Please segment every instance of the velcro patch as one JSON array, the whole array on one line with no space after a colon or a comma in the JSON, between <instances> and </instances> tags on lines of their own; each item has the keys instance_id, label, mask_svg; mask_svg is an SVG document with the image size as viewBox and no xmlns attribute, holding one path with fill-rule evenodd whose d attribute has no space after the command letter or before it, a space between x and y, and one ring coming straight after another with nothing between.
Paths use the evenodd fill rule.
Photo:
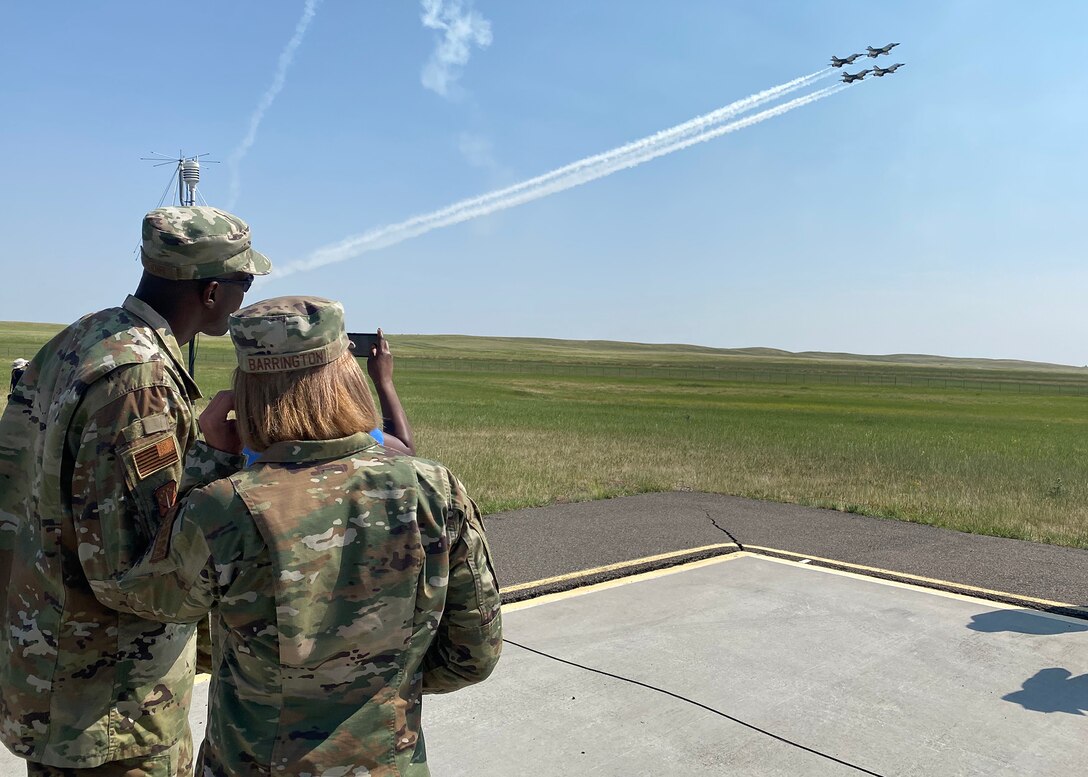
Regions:
<instances>
[{"instance_id":1,"label":"velcro patch","mask_svg":"<svg viewBox=\"0 0 1088 777\"><path fill-rule=\"evenodd\" d=\"M143 479L155 473L180 461L180 454L178 450L176 439L171 436L157 442L135 449L132 454L138 478Z\"/></svg>"},{"instance_id":2,"label":"velcro patch","mask_svg":"<svg viewBox=\"0 0 1088 777\"><path fill-rule=\"evenodd\" d=\"M167 431L173 426L171 418L167 413L161 413L150 416L147 416L142 419L142 424L144 432L149 435Z\"/></svg>"}]
</instances>

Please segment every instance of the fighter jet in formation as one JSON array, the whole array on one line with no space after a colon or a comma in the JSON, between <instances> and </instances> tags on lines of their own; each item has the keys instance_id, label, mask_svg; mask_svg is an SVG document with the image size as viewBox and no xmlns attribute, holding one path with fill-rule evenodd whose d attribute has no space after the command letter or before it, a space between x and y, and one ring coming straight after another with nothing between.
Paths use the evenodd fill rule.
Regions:
<instances>
[{"instance_id":1,"label":"fighter jet in formation","mask_svg":"<svg viewBox=\"0 0 1088 777\"><path fill-rule=\"evenodd\" d=\"M856 53L841 59L833 55L830 63L832 67L840 68L847 64L853 64L858 57L863 55L859 53Z\"/></svg>"},{"instance_id":2,"label":"fighter jet in formation","mask_svg":"<svg viewBox=\"0 0 1088 777\"><path fill-rule=\"evenodd\" d=\"M889 54L891 49L900 44L898 43L890 43L885 46L877 48L870 46L867 47L867 57L874 58L880 55L885 55Z\"/></svg>"},{"instance_id":3,"label":"fighter jet in formation","mask_svg":"<svg viewBox=\"0 0 1088 777\"><path fill-rule=\"evenodd\" d=\"M874 66L872 70L872 75L875 77L882 77L887 74L893 73L900 67L904 65L904 63L897 63L895 64L883 69L878 66Z\"/></svg>"},{"instance_id":4,"label":"fighter jet in formation","mask_svg":"<svg viewBox=\"0 0 1088 777\"><path fill-rule=\"evenodd\" d=\"M866 69L854 74L851 74L847 72L843 72L841 82L848 84L863 80L866 75L873 71L870 69Z\"/></svg>"}]
</instances>

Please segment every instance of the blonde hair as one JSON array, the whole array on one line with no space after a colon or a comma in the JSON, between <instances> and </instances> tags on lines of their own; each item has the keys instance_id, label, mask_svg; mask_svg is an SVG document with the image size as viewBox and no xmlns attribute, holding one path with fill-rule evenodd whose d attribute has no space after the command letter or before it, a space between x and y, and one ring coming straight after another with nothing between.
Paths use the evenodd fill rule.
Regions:
<instances>
[{"instance_id":1,"label":"blonde hair","mask_svg":"<svg viewBox=\"0 0 1088 777\"><path fill-rule=\"evenodd\" d=\"M238 428L243 444L253 451L264 451L274 443L290 440L315 441L330 440L370 431L378 426L378 416L366 379L352 354L349 350L330 364L299 370L269 373L247 373L235 368L233 383Z\"/></svg>"}]
</instances>

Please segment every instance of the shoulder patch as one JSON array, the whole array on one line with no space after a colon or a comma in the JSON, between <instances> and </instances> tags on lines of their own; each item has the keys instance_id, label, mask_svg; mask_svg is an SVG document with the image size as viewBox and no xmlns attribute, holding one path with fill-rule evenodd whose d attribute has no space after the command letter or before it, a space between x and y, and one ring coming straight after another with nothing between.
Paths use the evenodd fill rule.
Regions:
<instances>
[{"instance_id":1,"label":"shoulder patch","mask_svg":"<svg viewBox=\"0 0 1088 777\"><path fill-rule=\"evenodd\" d=\"M167 437L157 442L135 448L132 453L133 460L137 474L141 480L155 473L180 461L180 456L176 439L172 437Z\"/></svg>"},{"instance_id":2,"label":"shoulder patch","mask_svg":"<svg viewBox=\"0 0 1088 777\"><path fill-rule=\"evenodd\" d=\"M160 526L153 542L150 561L156 563L163 561L169 554L171 540L175 522L182 506L174 502L162 516L164 520ZM160 493L168 487L164 486L155 493L161 509L164 501ZM172 481L167 486L173 486L174 495L176 495L176 484Z\"/></svg>"},{"instance_id":3,"label":"shoulder patch","mask_svg":"<svg viewBox=\"0 0 1088 777\"><path fill-rule=\"evenodd\" d=\"M160 517L164 517L175 504L178 490L177 481L172 480L155 490L155 498L159 511Z\"/></svg>"}]
</instances>

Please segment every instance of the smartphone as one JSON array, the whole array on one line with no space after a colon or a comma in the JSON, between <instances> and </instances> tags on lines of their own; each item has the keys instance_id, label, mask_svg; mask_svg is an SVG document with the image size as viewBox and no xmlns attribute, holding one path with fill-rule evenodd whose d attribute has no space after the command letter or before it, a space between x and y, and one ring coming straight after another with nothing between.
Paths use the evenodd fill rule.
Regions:
<instances>
[{"instance_id":1,"label":"smartphone","mask_svg":"<svg viewBox=\"0 0 1088 777\"><path fill-rule=\"evenodd\" d=\"M352 350L355 357L360 358L366 358L370 356L372 347L378 346L379 341L377 332L373 333L346 333L352 345Z\"/></svg>"}]
</instances>

